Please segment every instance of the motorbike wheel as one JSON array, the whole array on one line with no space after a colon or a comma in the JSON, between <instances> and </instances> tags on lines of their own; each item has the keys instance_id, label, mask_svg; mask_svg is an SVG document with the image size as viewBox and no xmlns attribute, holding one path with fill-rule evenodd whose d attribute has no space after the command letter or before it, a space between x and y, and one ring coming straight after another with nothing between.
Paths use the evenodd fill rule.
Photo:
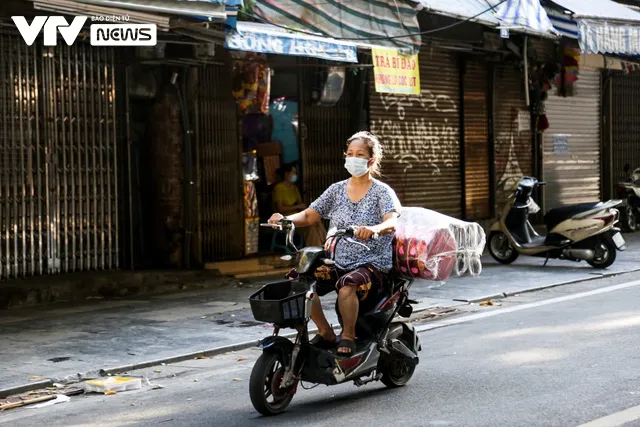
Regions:
<instances>
[{"instance_id":1,"label":"motorbike wheel","mask_svg":"<svg viewBox=\"0 0 640 427\"><path fill-rule=\"evenodd\" d=\"M389 388L398 388L406 385L412 377L415 371L416 365L410 361L404 359L400 357L385 357L380 360L378 367L378 373L382 374L381 381L383 384ZM400 339L408 348L412 345L401 337Z\"/></svg>"},{"instance_id":2,"label":"motorbike wheel","mask_svg":"<svg viewBox=\"0 0 640 427\"><path fill-rule=\"evenodd\" d=\"M393 357L381 362L381 363L377 371L382 374L381 381L387 388L398 388L406 385L412 377L415 371L416 365L400 358Z\"/></svg>"},{"instance_id":3,"label":"motorbike wheel","mask_svg":"<svg viewBox=\"0 0 640 427\"><path fill-rule=\"evenodd\" d=\"M497 231L492 231L489 237L488 247L490 254L497 262L504 264L511 264L518 258L519 254L510 244L508 238L503 232Z\"/></svg>"},{"instance_id":4,"label":"motorbike wheel","mask_svg":"<svg viewBox=\"0 0 640 427\"><path fill-rule=\"evenodd\" d=\"M594 268L601 269L605 269L611 266L615 262L617 254L617 249L614 243L609 239L601 238L597 240L596 245L594 249L596 253L595 257L592 261L587 261L589 265Z\"/></svg>"},{"instance_id":5,"label":"motorbike wheel","mask_svg":"<svg viewBox=\"0 0 640 427\"><path fill-rule=\"evenodd\" d=\"M634 232L638 230L637 218L634 211L633 207L631 205L627 205L624 210L622 217L622 223L624 230L630 232Z\"/></svg>"},{"instance_id":6,"label":"motorbike wheel","mask_svg":"<svg viewBox=\"0 0 640 427\"><path fill-rule=\"evenodd\" d=\"M280 353L263 353L258 359L251 372L249 388L251 401L255 409L264 416L276 415L285 411L295 394L296 384L287 390L279 388L282 380L285 368L282 362Z\"/></svg>"}]
</instances>

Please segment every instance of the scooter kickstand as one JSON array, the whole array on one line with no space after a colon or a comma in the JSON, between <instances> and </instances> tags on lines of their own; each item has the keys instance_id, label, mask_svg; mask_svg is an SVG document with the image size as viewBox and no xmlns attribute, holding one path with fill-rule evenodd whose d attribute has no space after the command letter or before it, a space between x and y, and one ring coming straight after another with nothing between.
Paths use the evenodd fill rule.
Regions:
<instances>
[{"instance_id":1,"label":"scooter kickstand","mask_svg":"<svg viewBox=\"0 0 640 427\"><path fill-rule=\"evenodd\" d=\"M548 254L543 265L543 267L546 267L547 264L550 258L549 259L549 255Z\"/></svg>"}]
</instances>

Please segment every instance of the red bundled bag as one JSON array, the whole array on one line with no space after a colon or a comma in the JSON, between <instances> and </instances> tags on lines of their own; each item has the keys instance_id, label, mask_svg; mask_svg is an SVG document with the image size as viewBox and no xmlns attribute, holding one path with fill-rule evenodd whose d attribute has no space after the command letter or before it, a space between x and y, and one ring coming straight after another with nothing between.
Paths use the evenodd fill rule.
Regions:
<instances>
[{"instance_id":1,"label":"red bundled bag","mask_svg":"<svg viewBox=\"0 0 640 427\"><path fill-rule=\"evenodd\" d=\"M459 276L469 271L471 275L479 275L481 271L481 265L480 261L486 240L485 233L478 224L465 222L436 212L421 208L404 208L401 213L395 235L394 250L394 267L397 273L404 277L440 281L446 280L453 274Z\"/></svg>"},{"instance_id":2,"label":"red bundled bag","mask_svg":"<svg viewBox=\"0 0 640 427\"><path fill-rule=\"evenodd\" d=\"M448 229L438 228L427 229L419 238L396 233L395 252L395 269L404 276L429 280L447 280L451 274L456 261L456 253L457 245L453 235Z\"/></svg>"}]
</instances>

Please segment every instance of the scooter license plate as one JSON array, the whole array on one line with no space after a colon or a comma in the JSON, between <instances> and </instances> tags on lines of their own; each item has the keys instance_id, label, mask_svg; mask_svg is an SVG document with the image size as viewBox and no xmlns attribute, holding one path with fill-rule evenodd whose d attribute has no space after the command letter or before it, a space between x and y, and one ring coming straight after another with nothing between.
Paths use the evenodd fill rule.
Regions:
<instances>
[{"instance_id":1,"label":"scooter license plate","mask_svg":"<svg viewBox=\"0 0 640 427\"><path fill-rule=\"evenodd\" d=\"M619 250L623 250L625 246L626 242L625 241L621 234L622 233L617 233L613 235L613 241L616 246Z\"/></svg>"}]
</instances>

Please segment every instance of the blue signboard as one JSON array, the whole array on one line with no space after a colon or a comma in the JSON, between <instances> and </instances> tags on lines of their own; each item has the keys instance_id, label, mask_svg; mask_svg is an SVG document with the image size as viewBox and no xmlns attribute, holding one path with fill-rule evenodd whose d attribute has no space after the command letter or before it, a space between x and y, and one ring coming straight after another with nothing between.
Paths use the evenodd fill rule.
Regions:
<instances>
[{"instance_id":1,"label":"blue signboard","mask_svg":"<svg viewBox=\"0 0 640 427\"><path fill-rule=\"evenodd\" d=\"M356 45L335 40L295 33L263 31L251 30L249 31L237 31L231 30L227 31L225 47L229 49L271 54L277 54L312 57L329 60L354 63L358 63Z\"/></svg>"},{"instance_id":2,"label":"blue signboard","mask_svg":"<svg viewBox=\"0 0 640 427\"><path fill-rule=\"evenodd\" d=\"M553 154L565 155L569 153L569 135L563 134L552 134L553 150Z\"/></svg>"}]
</instances>

